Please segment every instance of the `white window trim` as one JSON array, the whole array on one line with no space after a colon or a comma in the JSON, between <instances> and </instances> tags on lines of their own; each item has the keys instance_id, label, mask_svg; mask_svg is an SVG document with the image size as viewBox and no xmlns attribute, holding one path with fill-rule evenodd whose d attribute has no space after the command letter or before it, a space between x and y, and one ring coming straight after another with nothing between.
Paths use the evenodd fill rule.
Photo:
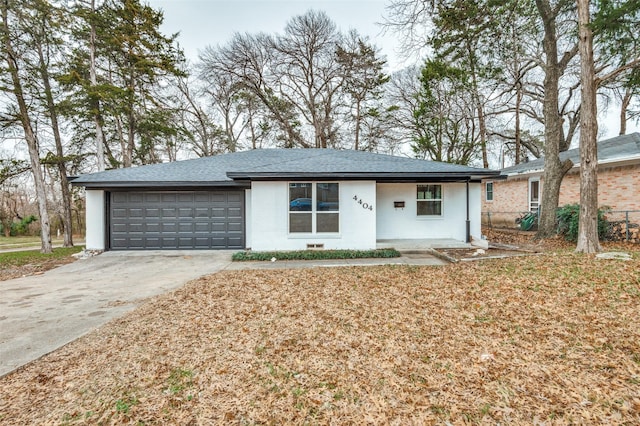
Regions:
<instances>
[{"instance_id":1,"label":"white window trim","mask_svg":"<svg viewBox=\"0 0 640 426\"><path fill-rule=\"evenodd\" d=\"M445 206L444 201L445 185L438 183L420 183L415 186L416 204L416 217L419 219L440 219L444 217ZM438 199L417 199L417 191L419 186L428 186L430 185L437 185L441 187L441 197ZM418 214L418 210L417 206L419 202L423 202L425 201L440 201L441 209L440 208L441 214L437 215L422 215Z\"/></svg>"},{"instance_id":2,"label":"white window trim","mask_svg":"<svg viewBox=\"0 0 640 426\"><path fill-rule=\"evenodd\" d=\"M289 238L305 238L311 236L333 238L340 236L342 227L341 224L341 202L342 204L341 187L340 182L334 181L324 181L320 182L316 181L289 181L287 184L287 231ZM312 191L311 206L313 208L309 211L296 212L290 210L290 192L291 184L305 184L307 183L311 184ZM333 183L338 184L338 210L334 211L320 212L317 209L317 183L325 184L331 184ZM312 214L312 228L311 232L291 232L290 223L290 213L299 214ZM328 213L338 214L338 232L317 232L317 214L330 214Z\"/></svg>"},{"instance_id":3,"label":"white window trim","mask_svg":"<svg viewBox=\"0 0 640 426\"><path fill-rule=\"evenodd\" d=\"M487 181L489 182L485 182L485 201L488 202L492 202L494 201L495 191L495 186L493 181ZM491 199L488 198L489 190L488 192L487 188L490 183L492 188L491 193Z\"/></svg>"},{"instance_id":4,"label":"white window trim","mask_svg":"<svg viewBox=\"0 0 640 426\"><path fill-rule=\"evenodd\" d=\"M535 211L539 210L540 206L540 198L541 192L540 177L532 177L528 179L528 194L527 201L528 211ZM537 200L535 208L534 207L534 203L532 199L532 197L531 184L534 182L538 182L538 200Z\"/></svg>"}]
</instances>

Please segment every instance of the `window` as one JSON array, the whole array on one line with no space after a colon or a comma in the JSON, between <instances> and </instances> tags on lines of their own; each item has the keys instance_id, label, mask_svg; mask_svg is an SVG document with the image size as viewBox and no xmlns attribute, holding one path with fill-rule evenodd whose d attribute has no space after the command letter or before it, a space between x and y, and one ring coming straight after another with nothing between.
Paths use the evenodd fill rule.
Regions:
<instances>
[{"instance_id":1,"label":"window","mask_svg":"<svg viewBox=\"0 0 640 426\"><path fill-rule=\"evenodd\" d=\"M531 179L529 182L529 209L532 213L538 211L540 203L539 200L539 196L540 184L539 179Z\"/></svg>"},{"instance_id":2,"label":"window","mask_svg":"<svg viewBox=\"0 0 640 426\"><path fill-rule=\"evenodd\" d=\"M417 216L442 216L442 185L417 185Z\"/></svg>"},{"instance_id":3,"label":"window","mask_svg":"<svg viewBox=\"0 0 640 426\"><path fill-rule=\"evenodd\" d=\"M289 183L289 233L335 233L339 232L339 183Z\"/></svg>"},{"instance_id":4,"label":"window","mask_svg":"<svg viewBox=\"0 0 640 426\"><path fill-rule=\"evenodd\" d=\"M494 189L493 182L487 182L486 185L486 201L493 201L493 195Z\"/></svg>"}]
</instances>

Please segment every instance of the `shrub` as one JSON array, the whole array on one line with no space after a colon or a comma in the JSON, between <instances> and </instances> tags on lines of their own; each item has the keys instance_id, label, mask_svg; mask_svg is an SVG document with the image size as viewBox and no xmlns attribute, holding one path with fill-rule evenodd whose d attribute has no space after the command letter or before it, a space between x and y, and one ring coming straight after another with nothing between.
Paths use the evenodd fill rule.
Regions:
<instances>
[{"instance_id":1,"label":"shrub","mask_svg":"<svg viewBox=\"0 0 640 426\"><path fill-rule=\"evenodd\" d=\"M399 257L400 253L394 249L380 249L376 250L312 250L290 251L256 252L246 251L234 253L232 257L232 261L269 261L274 258L278 260L311 260L334 259L378 258L386 258Z\"/></svg>"},{"instance_id":2,"label":"shrub","mask_svg":"<svg viewBox=\"0 0 640 426\"><path fill-rule=\"evenodd\" d=\"M26 235L29 233L29 225L34 222L37 222L38 218L34 215L30 215L21 219L20 222L13 222L11 225L11 236L15 236Z\"/></svg>"},{"instance_id":3,"label":"shrub","mask_svg":"<svg viewBox=\"0 0 640 426\"><path fill-rule=\"evenodd\" d=\"M576 203L577 204L570 204L560 207L557 211L558 226L557 233L564 236L566 240L573 242L577 241L579 226L580 205ZM608 207L601 207L598 211L598 233L600 240L605 237L607 229L606 212L610 210Z\"/></svg>"}]
</instances>

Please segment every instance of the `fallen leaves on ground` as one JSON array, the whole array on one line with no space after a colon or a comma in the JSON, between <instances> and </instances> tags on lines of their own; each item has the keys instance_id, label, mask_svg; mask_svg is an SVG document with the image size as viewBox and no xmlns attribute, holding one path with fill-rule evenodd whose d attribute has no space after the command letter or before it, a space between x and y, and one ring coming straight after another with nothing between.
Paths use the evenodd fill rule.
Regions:
<instances>
[{"instance_id":1,"label":"fallen leaves on ground","mask_svg":"<svg viewBox=\"0 0 640 426\"><path fill-rule=\"evenodd\" d=\"M38 261L37 263L33 263L17 266L4 266L0 267L0 281L4 281L25 276L41 274L47 271L58 267L67 264L74 262L76 259L70 255L69 256L60 258L54 258Z\"/></svg>"},{"instance_id":2,"label":"fallen leaves on ground","mask_svg":"<svg viewBox=\"0 0 640 426\"><path fill-rule=\"evenodd\" d=\"M591 256L568 253L494 260L437 267L393 266L324 268L289 270L226 271L196 280L177 291L153 299L129 314L0 380L0 424L434 424L636 424L640 423L640 261L636 252L632 261L597 261Z\"/></svg>"}]
</instances>

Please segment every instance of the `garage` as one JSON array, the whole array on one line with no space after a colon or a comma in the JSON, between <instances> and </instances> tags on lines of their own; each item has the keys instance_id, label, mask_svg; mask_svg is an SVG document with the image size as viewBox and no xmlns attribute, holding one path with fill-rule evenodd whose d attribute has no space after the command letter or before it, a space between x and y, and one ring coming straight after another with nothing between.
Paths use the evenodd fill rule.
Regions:
<instances>
[{"instance_id":1,"label":"garage","mask_svg":"<svg viewBox=\"0 0 640 426\"><path fill-rule=\"evenodd\" d=\"M245 248L244 191L238 190L216 190L212 191L127 191L111 192L109 198L109 221L108 232L110 249L115 250L186 249L241 249Z\"/></svg>"}]
</instances>

